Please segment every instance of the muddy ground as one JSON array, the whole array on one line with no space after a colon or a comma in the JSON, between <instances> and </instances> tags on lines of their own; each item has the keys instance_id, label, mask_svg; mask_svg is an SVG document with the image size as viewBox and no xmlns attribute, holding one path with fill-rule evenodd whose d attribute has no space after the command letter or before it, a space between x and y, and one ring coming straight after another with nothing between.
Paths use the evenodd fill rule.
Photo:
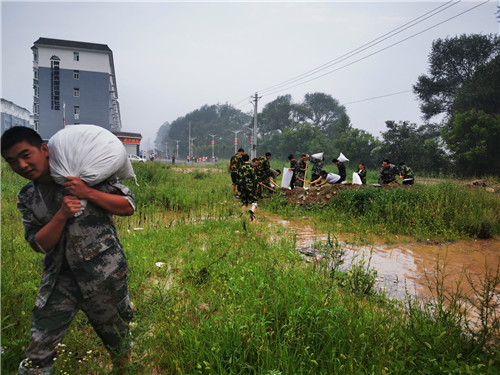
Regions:
<instances>
[{"instance_id":1,"label":"muddy ground","mask_svg":"<svg viewBox=\"0 0 500 375\"><path fill-rule=\"evenodd\" d=\"M370 184L366 185L353 185L350 183L345 184L325 185L319 188L314 187L306 189L297 187L292 190L285 188L281 188L280 191L285 194L289 202L295 202L297 205L302 206L314 204L323 204L336 197L344 190L375 189L387 189L410 188L412 187L408 185L401 185L396 183L392 185L375 186ZM483 189L488 192L500 194L500 183L487 180L461 181L456 180L456 182L471 188L476 188ZM432 184L434 183L443 182L443 180L435 179L421 179L418 183Z\"/></svg>"}]
</instances>

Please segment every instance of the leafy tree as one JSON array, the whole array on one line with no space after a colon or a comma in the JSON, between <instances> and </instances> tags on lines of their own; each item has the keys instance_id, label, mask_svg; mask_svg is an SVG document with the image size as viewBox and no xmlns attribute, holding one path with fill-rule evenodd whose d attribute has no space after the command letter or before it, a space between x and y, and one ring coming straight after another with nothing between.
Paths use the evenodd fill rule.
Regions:
<instances>
[{"instance_id":1,"label":"leafy tree","mask_svg":"<svg viewBox=\"0 0 500 375\"><path fill-rule=\"evenodd\" d=\"M496 114L500 113L500 54L487 64L479 68L475 73L472 80L463 86L459 91L453 106L453 113L465 112L474 109L483 111L489 114Z\"/></svg>"},{"instance_id":2,"label":"leafy tree","mask_svg":"<svg viewBox=\"0 0 500 375\"><path fill-rule=\"evenodd\" d=\"M500 114L488 114L481 110L474 109L466 112L460 113L455 115L451 124L442 130L443 137L449 148L456 163L457 171L462 175L500 175Z\"/></svg>"},{"instance_id":3,"label":"leafy tree","mask_svg":"<svg viewBox=\"0 0 500 375\"><path fill-rule=\"evenodd\" d=\"M291 95L287 94L279 97L273 101L265 105L261 113L258 118L259 120L259 132L264 136L283 132L284 130L292 128L294 123L292 116L292 109L293 107Z\"/></svg>"},{"instance_id":4,"label":"leafy tree","mask_svg":"<svg viewBox=\"0 0 500 375\"><path fill-rule=\"evenodd\" d=\"M310 125L317 127L327 135L328 130L335 122L340 120L342 115L346 113L345 107L340 105L338 101L331 96L326 94L316 92L318 93L309 93L305 95L303 104L295 106L297 122L312 124Z\"/></svg>"},{"instance_id":5,"label":"leafy tree","mask_svg":"<svg viewBox=\"0 0 500 375\"><path fill-rule=\"evenodd\" d=\"M439 134L434 125L424 125L420 126L406 121L402 122L386 121L386 126L388 130L382 133L382 141L381 146L377 152L379 166L384 158L388 158L392 163L396 164L402 161L408 164L416 171L438 173L448 168L448 164L446 160L444 151L440 144Z\"/></svg>"},{"instance_id":6,"label":"leafy tree","mask_svg":"<svg viewBox=\"0 0 500 375\"><path fill-rule=\"evenodd\" d=\"M180 140L179 144L180 148L179 156L184 157L188 154L189 144L188 145L189 127L191 123L191 137L195 138L194 142L194 155L203 156L211 156L211 142L212 138L209 134L216 134L215 154L220 158L229 158L234 152L233 140L234 136L233 130L242 130L245 125L249 125L253 119L248 115L228 104L218 104L216 105L205 105L183 116L178 118L171 123L167 138L169 140ZM238 137L242 138L241 133Z\"/></svg>"},{"instance_id":7,"label":"leafy tree","mask_svg":"<svg viewBox=\"0 0 500 375\"><path fill-rule=\"evenodd\" d=\"M447 119L451 114L452 106L460 88L471 81L477 69L485 65L497 56L500 51L500 39L494 35L464 35L457 37L435 40L432 45L432 50L429 56L429 75L420 75L413 89L422 103L421 110L427 120L439 114L445 114Z\"/></svg>"}]
</instances>

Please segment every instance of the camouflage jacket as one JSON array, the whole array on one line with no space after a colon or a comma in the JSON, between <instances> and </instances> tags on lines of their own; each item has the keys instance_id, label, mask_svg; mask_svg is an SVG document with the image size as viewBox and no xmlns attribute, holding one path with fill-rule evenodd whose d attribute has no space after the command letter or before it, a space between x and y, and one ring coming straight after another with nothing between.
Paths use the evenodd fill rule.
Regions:
<instances>
[{"instance_id":1,"label":"camouflage jacket","mask_svg":"<svg viewBox=\"0 0 500 375\"><path fill-rule=\"evenodd\" d=\"M258 187L258 181L254 171L254 166L250 163L243 163L243 165L239 168L238 173L239 178L238 181L238 187L241 192L255 192Z\"/></svg>"},{"instance_id":2,"label":"camouflage jacket","mask_svg":"<svg viewBox=\"0 0 500 375\"><path fill-rule=\"evenodd\" d=\"M267 182L269 178L270 176L271 178L270 167L270 163L266 156L262 156L258 158L259 162L258 166L256 168L256 172L257 178L259 182Z\"/></svg>"},{"instance_id":3,"label":"camouflage jacket","mask_svg":"<svg viewBox=\"0 0 500 375\"><path fill-rule=\"evenodd\" d=\"M401 177L402 175L403 179L410 178L414 178L414 173L411 168L405 165L402 165L400 169Z\"/></svg>"},{"instance_id":4,"label":"camouflage jacket","mask_svg":"<svg viewBox=\"0 0 500 375\"><path fill-rule=\"evenodd\" d=\"M310 157L310 160L313 165L311 173L313 174L311 175L315 175L319 176L320 175L324 165L324 160L320 159L315 159L317 158Z\"/></svg>"},{"instance_id":5,"label":"camouflage jacket","mask_svg":"<svg viewBox=\"0 0 500 375\"><path fill-rule=\"evenodd\" d=\"M305 161L299 160L295 168L295 174L301 178L303 179L306 171L307 164Z\"/></svg>"},{"instance_id":6,"label":"camouflage jacket","mask_svg":"<svg viewBox=\"0 0 500 375\"><path fill-rule=\"evenodd\" d=\"M390 163L389 168L384 168L383 165L380 171L379 183L383 184L387 184L395 180L399 173L398 169L395 165L391 164Z\"/></svg>"},{"instance_id":7,"label":"camouflage jacket","mask_svg":"<svg viewBox=\"0 0 500 375\"><path fill-rule=\"evenodd\" d=\"M357 174L358 174L361 180L362 184L366 184L366 177L367 173L366 169L364 169L360 170L362 169L358 170Z\"/></svg>"},{"instance_id":8,"label":"camouflage jacket","mask_svg":"<svg viewBox=\"0 0 500 375\"><path fill-rule=\"evenodd\" d=\"M37 299L36 306L40 308L44 306L51 293L63 265L68 266L85 298L100 290L103 285L111 285L115 283L126 282L128 275L128 265L113 220L111 213L89 202L80 216L69 219L57 244L46 252L41 247L36 240L36 236L39 230L51 220L61 205L65 192L64 187L52 182L52 186L47 187L51 193L50 198L42 194L38 182L32 181L23 187L18 194L18 208L22 215L22 220L25 230L25 238L34 250L45 254L43 261L43 272ZM119 182L117 178L113 178L92 187L107 193L123 195L135 210L134 196L131 191Z\"/></svg>"},{"instance_id":9,"label":"camouflage jacket","mask_svg":"<svg viewBox=\"0 0 500 375\"><path fill-rule=\"evenodd\" d=\"M242 155L239 153L237 153L231 157L229 167L229 171L232 173L237 173L239 168L243 163L242 159Z\"/></svg>"}]
</instances>

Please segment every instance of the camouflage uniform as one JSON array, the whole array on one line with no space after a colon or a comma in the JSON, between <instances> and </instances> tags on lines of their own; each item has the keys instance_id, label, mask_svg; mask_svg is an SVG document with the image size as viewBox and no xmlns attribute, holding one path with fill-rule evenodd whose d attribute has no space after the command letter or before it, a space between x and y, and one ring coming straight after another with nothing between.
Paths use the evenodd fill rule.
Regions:
<instances>
[{"instance_id":1,"label":"camouflage uniform","mask_svg":"<svg viewBox=\"0 0 500 375\"><path fill-rule=\"evenodd\" d=\"M37 299L33 311L31 334L31 342L26 352L27 359L22 362L19 369L19 374L34 374L33 367L39 367L41 374L51 374L53 370L53 359L56 355L56 345L61 343L71 322L80 308L84 311L93 327L109 351L117 355L123 355L131 349L129 338L129 323L133 315L127 286L128 274L128 265L112 217L111 213L89 202L81 215L68 220L60 239L54 247L45 253L36 240L37 232L49 222L61 206L65 192L64 188L54 182L43 184L33 181L21 189L18 195L18 208L22 215L22 220L25 230L25 238L34 250L45 254L43 261L43 272ZM116 179L112 178L93 187L105 193L123 195L135 210L134 197L131 191Z\"/></svg>"},{"instance_id":2,"label":"camouflage uniform","mask_svg":"<svg viewBox=\"0 0 500 375\"><path fill-rule=\"evenodd\" d=\"M366 184L366 177L367 173L366 169L360 170L362 169L358 170L357 174L358 174L361 180L362 184Z\"/></svg>"},{"instance_id":3,"label":"camouflage uniform","mask_svg":"<svg viewBox=\"0 0 500 375\"><path fill-rule=\"evenodd\" d=\"M239 167L243 164L242 157L241 153L237 153L231 157L230 162L229 168L231 175L232 182L233 186L238 184L238 171Z\"/></svg>"},{"instance_id":4,"label":"camouflage uniform","mask_svg":"<svg viewBox=\"0 0 500 375\"><path fill-rule=\"evenodd\" d=\"M295 186L299 187L303 187L304 186L304 182L298 179L306 180L305 179L306 167L307 165L305 161L299 160L296 167L294 171L294 173L296 176Z\"/></svg>"},{"instance_id":5,"label":"camouflage uniform","mask_svg":"<svg viewBox=\"0 0 500 375\"><path fill-rule=\"evenodd\" d=\"M394 181L399 174L398 168L394 165L390 163L389 168L382 167L380 171L379 183L382 184L388 184Z\"/></svg>"},{"instance_id":6,"label":"camouflage uniform","mask_svg":"<svg viewBox=\"0 0 500 375\"><path fill-rule=\"evenodd\" d=\"M257 177L258 181L270 186L269 181L270 176L271 178L270 167L270 163L267 157L266 156L262 156L258 158L259 162L259 163L257 167Z\"/></svg>"},{"instance_id":7,"label":"camouflage uniform","mask_svg":"<svg viewBox=\"0 0 500 375\"><path fill-rule=\"evenodd\" d=\"M313 165L311 173L311 181L314 181L321 177L321 172L323 168L324 164L324 160L322 159L317 159L311 156L310 159L310 160Z\"/></svg>"},{"instance_id":8,"label":"camouflage uniform","mask_svg":"<svg viewBox=\"0 0 500 375\"><path fill-rule=\"evenodd\" d=\"M401 175L403 178L403 184L406 185L413 185L414 183L414 173L411 168L405 165L401 165L403 166L400 166Z\"/></svg>"},{"instance_id":9,"label":"camouflage uniform","mask_svg":"<svg viewBox=\"0 0 500 375\"><path fill-rule=\"evenodd\" d=\"M239 177L238 184L238 188L241 194L241 201L243 206L245 206L257 202L258 198L257 192L258 188L258 181L254 171L254 166L250 163L245 163L239 168L238 173Z\"/></svg>"}]
</instances>

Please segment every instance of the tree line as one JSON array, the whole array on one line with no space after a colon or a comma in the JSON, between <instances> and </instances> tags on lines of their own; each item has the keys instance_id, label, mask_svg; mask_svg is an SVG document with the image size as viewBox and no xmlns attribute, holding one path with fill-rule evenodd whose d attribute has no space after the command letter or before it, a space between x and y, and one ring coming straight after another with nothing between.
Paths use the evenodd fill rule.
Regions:
<instances>
[{"instance_id":1,"label":"tree line","mask_svg":"<svg viewBox=\"0 0 500 375\"><path fill-rule=\"evenodd\" d=\"M367 168L378 168L384 158L388 158L395 163L403 161L409 164L414 170L431 174L452 173L462 176L500 175L500 39L495 35L463 35L434 41L429 56L429 69L427 74L422 74L412 88L420 101L424 124L417 124L406 121L385 121L386 129L377 137L352 125L345 108L338 100L327 94L318 92L306 94L301 102L294 102L289 94L278 97L264 106L258 114L258 152L273 152L273 158L285 159L291 153L298 157L303 153L324 152L328 156L337 157L341 151L354 163L365 162ZM189 124L191 124L194 152L198 156L211 156L211 134L215 134L215 154L220 158L229 158L234 152L234 131L241 131L238 135L240 146L250 151L249 138L253 121L253 114L243 112L227 104L206 105L160 127L156 139L157 144L169 144L169 149L174 150L176 139L182 146L178 156L186 157Z\"/></svg>"}]
</instances>

